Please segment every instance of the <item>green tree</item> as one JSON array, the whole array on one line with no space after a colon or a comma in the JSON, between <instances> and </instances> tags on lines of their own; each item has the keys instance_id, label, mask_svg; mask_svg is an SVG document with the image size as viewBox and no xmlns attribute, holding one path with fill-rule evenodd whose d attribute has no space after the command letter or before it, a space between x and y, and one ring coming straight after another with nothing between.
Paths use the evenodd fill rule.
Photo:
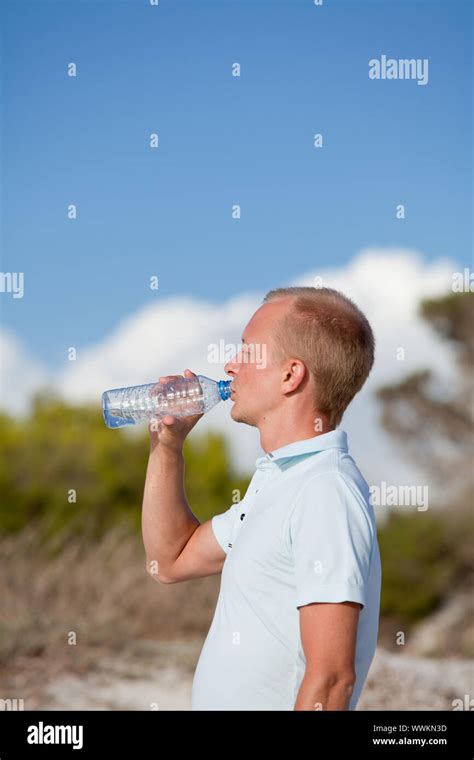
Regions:
<instances>
[{"instance_id":1,"label":"green tree","mask_svg":"<svg viewBox=\"0 0 474 760\"><path fill-rule=\"evenodd\" d=\"M63 531L99 537L117 522L125 522L139 532L143 491L149 447L148 431L144 428L143 435L135 437L118 430L110 430L104 424L101 412L95 405L72 406L57 398L38 393L34 400L30 416L23 420L0 414L0 491L2 495L0 511L0 532L7 533L19 531L34 521L40 521L47 536ZM223 437L215 433L195 435L185 441L185 488L191 508L201 521L228 508L232 502L234 488L244 495L250 479L238 476L231 466L227 447Z\"/></svg>"},{"instance_id":2,"label":"green tree","mask_svg":"<svg viewBox=\"0 0 474 760\"><path fill-rule=\"evenodd\" d=\"M418 512L408 515L392 513L379 532L383 576L381 614L398 617L408 622L414 622L431 612L455 590L470 587L474 578L474 561L472 549L474 535L473 502L472 498L473 478L472 458L474 434L473 425L473 378L472 369L474 353L473 309L474 293L461 293L424 301L420 307L420 314L452 348L458 379L456 387L444 388L429 368L415 373L399 382L379 389L377 395L382 407L382 422L385 429L401 443L405 454L414 460L440 485L444 507L433 512Z\"/></svg>"}]
</instances>

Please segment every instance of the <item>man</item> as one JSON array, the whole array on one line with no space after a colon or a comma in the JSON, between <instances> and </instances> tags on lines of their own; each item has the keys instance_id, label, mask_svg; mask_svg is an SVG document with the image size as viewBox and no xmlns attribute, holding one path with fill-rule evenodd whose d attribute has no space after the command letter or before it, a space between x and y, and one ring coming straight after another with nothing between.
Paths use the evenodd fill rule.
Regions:
<instances>
[{"instance_id":1,"label":"man","mask_svg":"<svg viewBox=\"0 0 474 760\"><path fill-rule=\"evenodd\" d=\"M160 582L172 583L222 572L220 592L212 624L202 650L193 681L192 700L193 710L355 710L374 653L378 634L381 570L375 517L369 499L369 488L348 452L346 432L337 429L345 409L367 379L374 359L374 338L367 319L349 298L329 288L293 287L270 291L244 330L240 352L224 367L232 379L232 419L257 427L265 455L256 459L257 468L243 500L201 525L187 505L183 483L184 462L182 448L186 436L202 415L184 418L165 417L160 424L150 423L151 446L144 493L142 525L148 572ZM256 363L256 356L265 356L265 362ZM251 350L261 344L265 351Z\"/></svg>"}]
</instances>

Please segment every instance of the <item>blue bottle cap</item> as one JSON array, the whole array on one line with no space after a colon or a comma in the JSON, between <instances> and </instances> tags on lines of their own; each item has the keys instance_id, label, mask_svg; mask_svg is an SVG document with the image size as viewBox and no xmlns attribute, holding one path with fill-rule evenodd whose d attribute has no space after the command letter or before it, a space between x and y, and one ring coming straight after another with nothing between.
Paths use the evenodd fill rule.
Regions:
<instances>
[{"instance_id":1,"label":"blue bottle cap","mask_svg":"<svg viewBox=\"0 0 474 760\"><path fill-rule=\"evenodd\" d=\"M218 389L220 396L222 400L226 400L230 397L231 393L230 384L233 381L229 380L219 380L218 383Z\"/></svg>"}]
</instances>

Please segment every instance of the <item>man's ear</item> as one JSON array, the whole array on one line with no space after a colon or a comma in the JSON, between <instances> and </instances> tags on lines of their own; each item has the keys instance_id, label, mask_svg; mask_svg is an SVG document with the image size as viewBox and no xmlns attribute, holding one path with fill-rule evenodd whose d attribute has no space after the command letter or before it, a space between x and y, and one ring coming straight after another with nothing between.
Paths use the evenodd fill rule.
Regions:
<instances>
[{"instance_id":1,"label":"man's ear","mask_svg":"<svg viewBox=\"0 0 474 760\"><path fill-rule=\"evenodd\" d=\"M292 391L297 389L303 380L305 376L306 369L304 364L300 361L294 360L289 360L286 370L284 378L284 382L286 383L290 382L293 387L291 389Z\"/></svg>"}]
</instances>

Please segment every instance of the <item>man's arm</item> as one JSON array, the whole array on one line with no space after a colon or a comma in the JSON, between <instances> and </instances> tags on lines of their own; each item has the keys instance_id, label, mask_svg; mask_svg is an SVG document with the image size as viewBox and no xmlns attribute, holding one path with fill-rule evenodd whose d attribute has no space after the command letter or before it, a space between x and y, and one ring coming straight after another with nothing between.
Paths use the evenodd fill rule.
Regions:
<instances>
[{"instance_id":1,"label":"man's arm","mask_svg":"<svg viewBox=\"0 0 474 760\"><path fill-rule=\"evenodd\" d=\"M147 570L156 580L168 581L169 571L185 545L200 523L189 508L184 491L184 458L181 450L172 450L152 444L150 451L145 481L142 510L142 535L146 554Z\"/></svg>"},{"instance_id":2,"label":"man's arm","mask_svg":"<svg viewBox=\"0 0 474 760\"><path fill-rule=\"evenodd\" d=\"M299 607L301 640L306 660L306 669L293 710L347 710L355 681L355 654L358 622L361 604L347 601L339 603L312 603Z\"/></svg>"},{"instance_id":3,"label":"man's arm","mask_svg":"<svg viewBox=\"0 0 474 760\"><path fill-rule=\"evenodd\" d=\"M154 580L166 583L174 583L221 573L226 555L215 538L210 519L201 524L193 514L186 500L183 483L184 462L182 452L173 453L159 447L150 453L144 492L142 515L142 532L146 555L147 570Z\"/></svg>"},{"instance_id":4,"label":"man's arm","mask_svg":"<svg viewBox=\"0 0 474 760\"><path fill-rule=\"evenodd\" d=\"M183 445L186 437L203 414L178 418L166 415L160 423L156 420L149 422L150 449L144 489L142 512L142 534L146 555L146 569L153 579L165 583L176 582L221 572L226 555L213 535L211 520L201 524L189 507L184 489L184 466ZM179 376L165 376L159 380L172 380ZM195 374L186 369L185 376L189 378Z\"/></svg>"}]
</instances>

